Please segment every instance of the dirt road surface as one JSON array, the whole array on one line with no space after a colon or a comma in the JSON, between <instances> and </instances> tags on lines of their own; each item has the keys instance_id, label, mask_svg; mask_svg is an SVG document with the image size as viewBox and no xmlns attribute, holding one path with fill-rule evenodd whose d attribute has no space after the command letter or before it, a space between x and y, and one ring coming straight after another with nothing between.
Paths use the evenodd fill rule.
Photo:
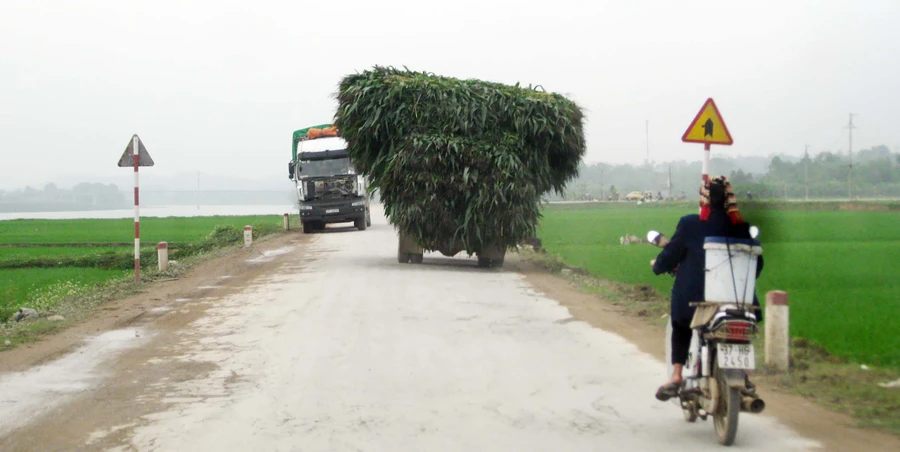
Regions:
<instances>
[{"instance_id":1,"label":"dirt road surface","mask_svg":"<svg viewBox=\"0 0 900 452\"><path fill-rule=\"evenodd\" d=\"M396 234L380 215L373 215L374 225L365 232L336 228L314 236L291 233L202 266L182 280L160 284L150 293L119 302L93 320L36 345L0 354L0 450L225 451L457 451L718 450L711 422L685 423L675 405L656 401L652 394L665 377L664 363L622 336L581 321L578 313L551 297L567 293L519 272L513 255L504 270L477 269L472 259L427 255L422 266L396 263ZM835 445L827 433L803 436L771 416L742 414L735 448L742 450L814 450Z\"/></svg>"}]
</instances>

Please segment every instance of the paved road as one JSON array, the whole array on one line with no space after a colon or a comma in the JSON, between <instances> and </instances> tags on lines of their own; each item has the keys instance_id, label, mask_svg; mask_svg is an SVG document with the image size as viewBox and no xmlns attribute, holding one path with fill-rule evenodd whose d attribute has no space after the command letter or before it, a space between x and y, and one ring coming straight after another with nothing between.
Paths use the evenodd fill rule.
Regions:
<instances>
[{"instance_id":1,"label":"paved road","mask_svg":"<svg viewBox=\"0 0 900 452\"><path fill-rule=\"evenodd\" d=\"M620 337L571 319L567 309L531 289L522 277L510 269L500 271L477 269L473 260L427 255L423 265L396 264L396 235L381 217L373 214L374 226L365 232L329 232L318 235L309 245L280 249L258 259L285 258L280 270L258 278L241 290L219 300L199 318L176 335L159 356L119 371L155 375L152 380L118 397L133 397L133 403L156 407L154 412L111 419L101 428L92 428L87 448L97 447L117 432L128 431L111 450L406 451L460 450L475 451L719 450L711 423L686 424L673 404L656 402L652 393L664 377L665 366ZM815 445L766 417L742 415L736 447L742 450L800 450ZM179 376L174 369L195 369Z\"/></svg>"}]
</instances>

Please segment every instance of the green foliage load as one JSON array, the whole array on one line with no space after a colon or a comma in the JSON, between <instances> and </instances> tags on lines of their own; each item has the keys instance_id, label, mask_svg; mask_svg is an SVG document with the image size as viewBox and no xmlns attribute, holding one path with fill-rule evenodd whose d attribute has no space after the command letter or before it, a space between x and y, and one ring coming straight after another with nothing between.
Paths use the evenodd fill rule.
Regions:
<instances>
[{"instance_id":1,"label":"green foliage load","mask_svg":"<svg viewBox=\"0 0 900 452\"><path fill-rule=\"evenodd\" d=\"M423 248L431 250L453 248L452 244L460 240L468 253L478 252L488 245L512 246L533 234L540 216L539 197L553 189L561 193L567 182L577 175L579 163L585 151L582 111L575 103L558 94L540 91L531 87L512 86L476 80L464 80L390 68L376 67L372 70L344 77L339 86L337 110L334 123L348 144L348 150L356 168L371 179L371 189L378 188L388 217L401 231L412 236Z\"/></svg>"}]
</instances>

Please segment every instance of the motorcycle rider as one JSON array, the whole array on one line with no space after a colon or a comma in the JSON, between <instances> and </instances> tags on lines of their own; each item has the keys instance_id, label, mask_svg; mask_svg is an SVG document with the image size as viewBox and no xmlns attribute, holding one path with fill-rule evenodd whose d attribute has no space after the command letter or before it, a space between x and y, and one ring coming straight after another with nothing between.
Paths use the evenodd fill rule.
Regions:
<instances>
[{"instance_id":1,"label":"motorcycle rider","mask_svg":"<svg viewBox=\"0 0 900 452\"><path fill-rule=\"evenodd\" d=\"M700 213L683 216L679 221L674 233L657 257L650 263L656 275L675 272L675 281L672 289L670 315L672 326L671 340L673 372L670 381L659 388L656 394L657 399L664 401L676 396L683 383L682 369L687 360L692 334L690 326L695 310L689 303L704 300L705 264L704 238L710 236L724 236L738 238L751 238L749 224L744 221L729 183L723 175L708 180L701 187ZM761 273L764 259L760 255L757 261L756 278ZM748 388L751 393L754 388L748 377ZM754 293L753 306L760 306ZM757 311L755 315L762 322L761 312Z\"/></svg>"}]
</instances>

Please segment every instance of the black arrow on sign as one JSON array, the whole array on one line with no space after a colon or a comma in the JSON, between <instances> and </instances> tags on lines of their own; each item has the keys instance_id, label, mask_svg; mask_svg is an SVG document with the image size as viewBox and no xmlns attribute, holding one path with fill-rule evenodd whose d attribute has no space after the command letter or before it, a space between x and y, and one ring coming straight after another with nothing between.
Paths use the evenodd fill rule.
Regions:
<instances>
[{"instance_id":1,"label":"black arrow on sign","mask_svg":"<svg viewBox=\"0 0 900 452\"><path fill-rule=\"evenodd\" d=\"M713 124L712 120L708 118L706 122L705 122L703 126L704 130L704 136L712 136L713 134Z\"/></svg>"}]
</instances>

